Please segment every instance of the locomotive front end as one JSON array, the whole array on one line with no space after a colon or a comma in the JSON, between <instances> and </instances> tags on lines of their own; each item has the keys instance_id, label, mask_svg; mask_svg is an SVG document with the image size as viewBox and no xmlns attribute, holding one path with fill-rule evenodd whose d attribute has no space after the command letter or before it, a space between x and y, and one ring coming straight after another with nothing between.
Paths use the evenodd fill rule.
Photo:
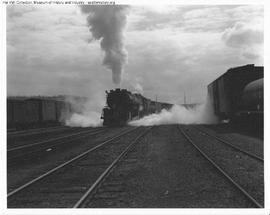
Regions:
<instances>
[{"instance_id":1,"label":"locomotive front end","mask_svg":"<svg viewBox=\"0 0 270 215\"><path fill-rule=\"evenodd\" d=\"M107 105L103 110L103 115L102 117L104 121L103 120L103 125L109 126L113 126L124 125L131 119L131 113L132 105L131 96L129 92L127 90L123 89L116 89L114 90L110 90L108 93L106 90L107 97L106 99Z\"/></svg>"}]
</instances>

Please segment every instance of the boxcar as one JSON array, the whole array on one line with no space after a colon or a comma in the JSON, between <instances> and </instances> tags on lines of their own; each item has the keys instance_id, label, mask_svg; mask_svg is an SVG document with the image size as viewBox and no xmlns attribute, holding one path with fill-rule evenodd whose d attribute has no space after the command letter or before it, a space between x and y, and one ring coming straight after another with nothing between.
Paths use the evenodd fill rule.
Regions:
<instances>
[{"instance_id":1,"label":"boxcar","mask_svg":"<svg viewBox=\"0 0 270 215\"><path fill-rule=\"evenodd\" d=\"M56 110L56 121L58 122L62 122L67 118L68 118L71 112L71 108L70 104L63 101L57 101L55 102Z\"/></svg>"},{"instance_id":2,"label":"boxcar","mask_svg":"<svg viewBox=\"0 0 270 215\"><path fill-rule=\"evenodd\" d=\"M55 101L56 116L56 121L61 121L61 115L63 107L63 102L61 101Z\"/></svg>"},{"instance_id":3,"label":"boxcar","mask_svg":"<svg viewBox=\"0 0 270 215\"><path fill-rule=\"evenodd\" d=\"M24 109L25 119L25 123L32 124L36 124L40 123L40 117L41 113L40 108L40 100L38 99L28 99L24 101Z\"/></svg>"},{"instance_id":4,"label":"boxcar","mask_svg":"<svg viewBox=\"0 0 270 215\"><path fill-rule=\"evenodd\" d=\"M7 102L7 122L8 128L10 128L14 126L13 110L13 101L8 99Z\"/></svg>"},{"instance_id":5,"label":"boxcar","mask_svg":"<svg viewBox=\"0 0 270 215\"><path fill-rule=\"evenodd\" d=\"M7 98L7 128L20 128L33 127L45 125L53 123L59 123L63 122L65 118L69 116L71 112L71 105L68 103L63 101L59 101L47 99L34 98L28 99L13 99Z\"/></svg>"},{"instance_id":6,"label":"boxcar","mask_svg":"<svg viewBox=\"0 0 270 215\"><path fill-rule=\"evenodd\" d=\"M41 100L42 109L41 107L42 114L41 117L42 122L45 122L56 121L56 112L55 101L49 100Z\"/></svg>"},{"instance_id":7,"label":"boxcar","mask_svg":"<svg viewBox=\"0 0 270 215\"><path fill-rule=\"evenodd\" d=\"M263 67L257 67L252 64L243 66L229 69L229 70L214 81L208 85L208 95L211 102L214 108L214 113L222 119L232 119L235 115L241 108L241 99L243 91L246 85L251 82L258 79L263 78Z\"/></svg>"},{"instance_id":8,"label":"boxcar","mask_svg":"<svg viewBox=\"0 0 270 215\"><path fill-rule=\"evenodd\" d=\"M40 106L39 101L30 99L28 100L14 100L8 99L7 102L7 121L8 127L21 127L28 126L31 124L36 124L40 123Z\"/></svg>"},{"instance_id":9,"label":"boxcar","mask_svg":"<svg viewBox=\"0 0 270 215\"><path fill-rule=\"evenodd\" d=\"M167 110L171 109L173 105L168 103L161 103L161 109L166 109Z\"/></svg>"},{"instance_id":10,"label":"boxcar","mask_svg":"<svg viewBox=\"0 0 270 215\"><path fill-rule=\"evenodd\" d=\"M26 122L25 111L25 105L24 101L18 100L13 100L12 102L13 120L13 124L17 124L20 125L25 123Z\"/></svg>"}]
</instances>

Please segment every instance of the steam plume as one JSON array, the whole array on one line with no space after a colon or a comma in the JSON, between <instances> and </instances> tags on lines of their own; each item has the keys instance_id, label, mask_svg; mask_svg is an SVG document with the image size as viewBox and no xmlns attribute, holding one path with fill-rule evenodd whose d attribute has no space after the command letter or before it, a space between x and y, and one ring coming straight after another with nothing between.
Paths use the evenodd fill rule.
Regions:
<instances>
[{"instance_id":1,"label":"steam plume","mask_svg":"<svg viewBox=\"0 0 270 215\"><path fill-rule=\"evenodd\" d=\"M141 126L159 125L164 124L214 124L218 122L217 118L214 114L209 101L207 98L207 101L203 104L201 104L191 109L188 109L183 106L175 105L173 106L171 110L167 110L163 109L160 113L156 114L152 114L141 119L133 121L129 123L130 125Z\"/></svg>"},{"instance_id":2,"label":"steam plume","mask_svg":"<svg viewBox=\"0 0 270 215\"><path fill-rule=\"evenodd\" d=\"M88 14L87 22L91 32L94 39L98 40L101 39L100 46L105 51L105 55L103 60L103 64L112 71L112 79L114 83L118 85L121 83L121 79L123 68L127 61L127 52L124 47L124 29L126 25L127 15L127 11L128 7L119 5L115 6L107 6L102 5L98 6L82 6L81 9L82 12Z\"/></svg>"},{"instance_id":3,"label":"steam plume","mask_svg":"<svg viewBox=\"0 0 270 215\"><path fill-rule=\"evenodd\" d=\"M75 127L97 127L102 126L102 123L100 118L101 114L100 111L102 107L103 107L106 99L98 94L93 95L95 96L91 96L91 98L87 98L83 97L79 98L67 97L65 101L71 104L71 111L72 111L71 115L66 117L65 120L65 124L66 126Z\"/></svg>"},{"instance_id":4,"label":"steam plume","mask_svg":"<svg viewBox=\"0 0 270 215\"><path fill-rule=\"evenodd\" d=\"M73 113L71 117L65 121L65 125L67 126L74 127L97 127L102 126L100 119L100 113L93 111L85 111L87 112L79 113Z\"/></svg>"},{"instance_id":5,"label":"steam plume","mask_svg":"<svg viewBox=\"0 0 270 215\"><path fill-rule=\"evenodd\" d=\"M133 93L141 93L139 94L143 95L143 88L141 84L137 82L136 81L133 85L134 91Z\"/></svg>"}]
</instances>

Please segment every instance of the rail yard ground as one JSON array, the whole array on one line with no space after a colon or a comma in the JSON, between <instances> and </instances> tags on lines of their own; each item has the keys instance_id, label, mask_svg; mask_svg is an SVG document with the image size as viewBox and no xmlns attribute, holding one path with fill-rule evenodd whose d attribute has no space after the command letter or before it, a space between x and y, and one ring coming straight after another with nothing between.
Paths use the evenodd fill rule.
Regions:
<instances>
[{"instance_id":1,"label":"rail yard ground","mask_svg":"<svg viewBox=\"0 0 270 215\"><path fill-rule=\"evenodd\" d=\"M53 129L15 133L17 132L9 132L7 145L8 155L7 181L8 201L8 208L69 208L73 207L98 208L236 208L247 208L264 207L264 178L263 141L262 136L254 135L221 125L212 126L200 125L159 125L161 126L146 127L80 128L57 127Z\"/></svg>"}]
</instances>

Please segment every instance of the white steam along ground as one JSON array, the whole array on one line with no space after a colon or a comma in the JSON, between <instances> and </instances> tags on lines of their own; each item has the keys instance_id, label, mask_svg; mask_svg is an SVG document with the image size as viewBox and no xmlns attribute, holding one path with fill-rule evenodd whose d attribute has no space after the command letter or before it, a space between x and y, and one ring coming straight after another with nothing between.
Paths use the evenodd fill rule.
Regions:
<instances>
[{"instance_id":1,"label":"white steam along ground","mask_svg":"<svg viewBox=\"0 0 270 215\"><path fill-rule=\"evenodd\" d=\"M169 110L163 109L160 113L156 113L149 115L143 117L143 118L129 122L129 125L136 126L146 126L168 124L214 124L218 122L218 120L213 111L212 106L207 98L206 102L198 105L192 108L187 108L183 106L179 105L175 105ZM83 108L81 113L75 113L69 118L65 122L67 126L82 127L90 127L88 126L95 127L102 126L102 122L100 118L101 116L101 112L94 111L91 105L91 101L89 101L84 104L82 104Z\"/></svg>"},{"instance_id":2,"label":"white steam along ground","mask_svg":"<svg viewBox=\"0 0 270 215\"><path fill-rule=\"evenodd\" d=\"M154 125L171 124L214 124L218 122L218 120L214 113L211 105L209 100L207 99L206 98L206 102L198 105L193 108L190 108L190 109L180 105L174 105L170 110L166 110L164 109L159 113L149 115L137 120L133 121L132 121L128 124L132 125L141 126L139 125L148 126Z\"/></svg>"}]
</instances>

